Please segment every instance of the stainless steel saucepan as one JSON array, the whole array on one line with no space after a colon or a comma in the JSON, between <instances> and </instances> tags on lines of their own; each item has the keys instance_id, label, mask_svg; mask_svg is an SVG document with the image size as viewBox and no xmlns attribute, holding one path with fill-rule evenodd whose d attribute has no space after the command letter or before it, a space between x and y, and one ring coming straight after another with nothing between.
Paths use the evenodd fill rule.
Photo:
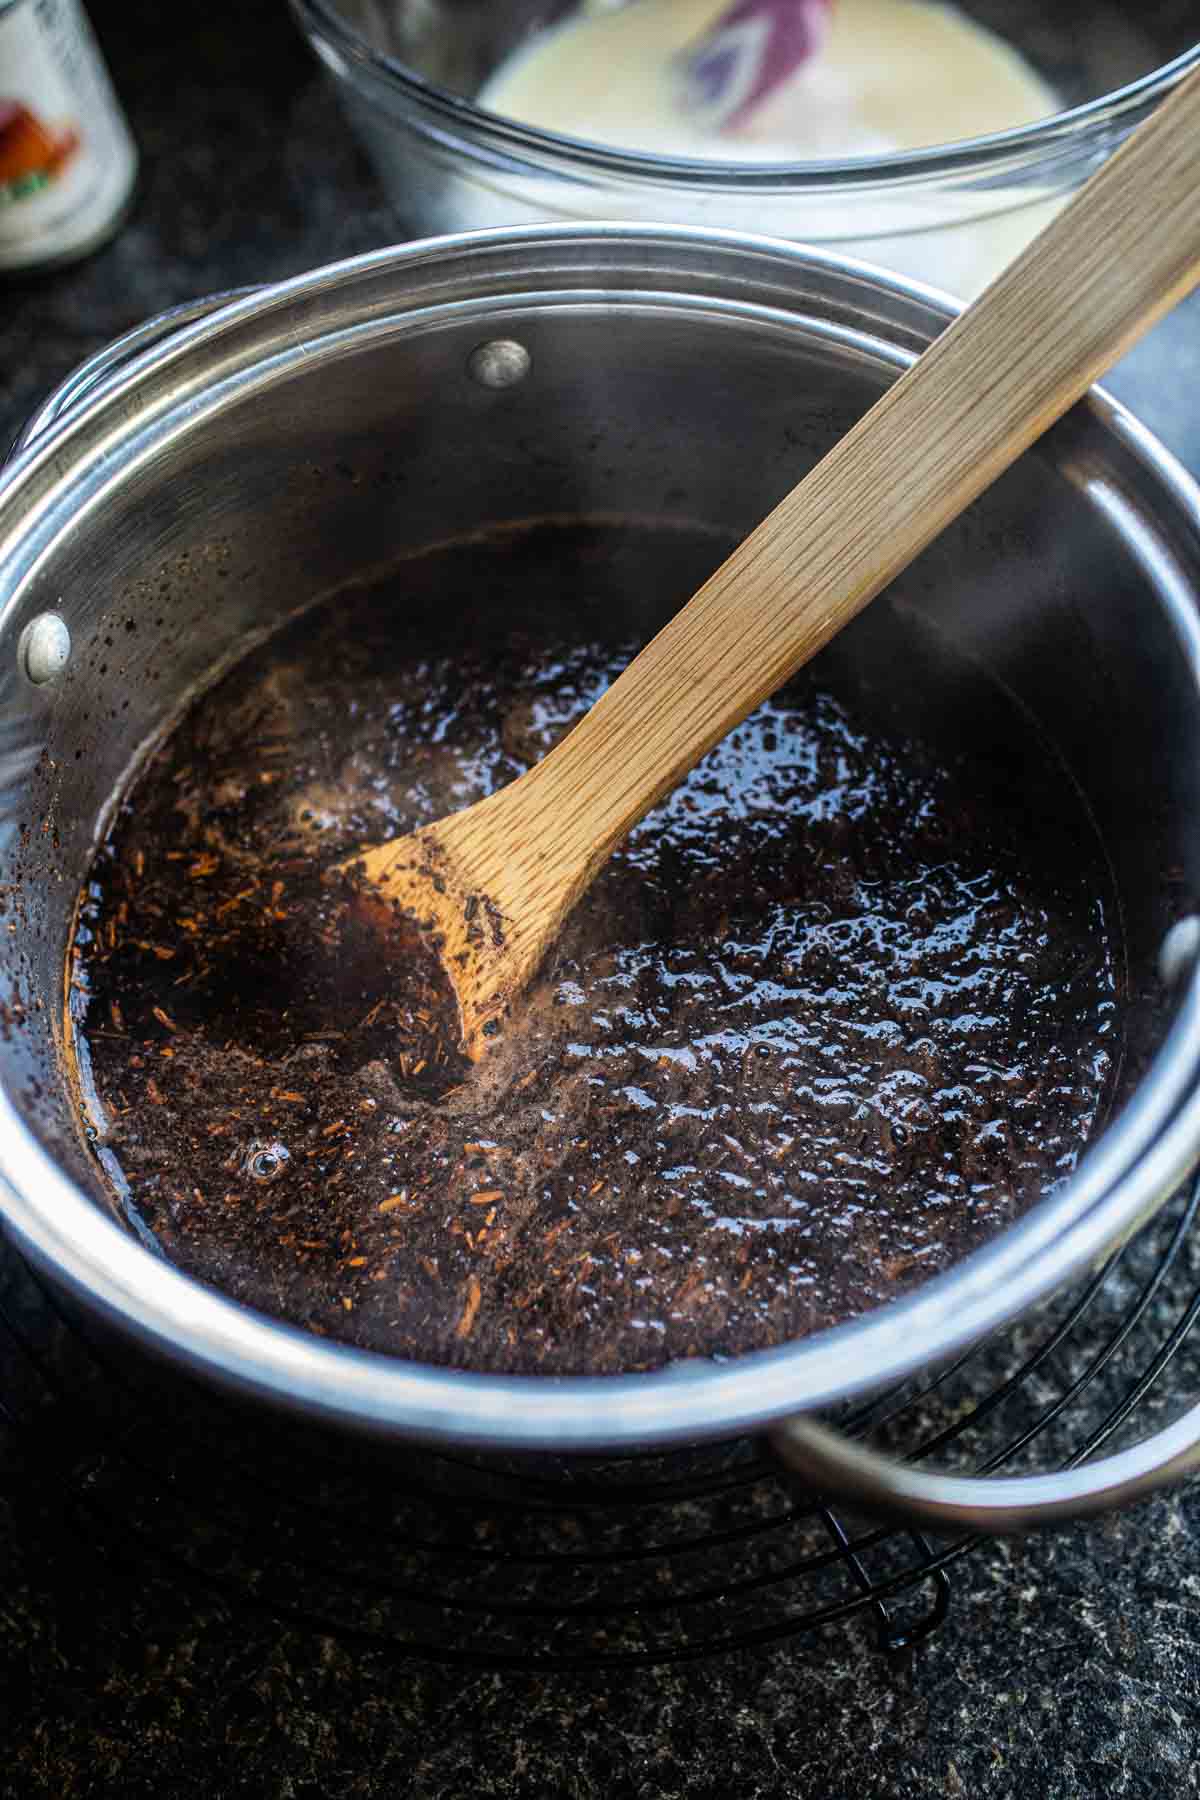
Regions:
<instances>
[{"instance_id":1,"label":"stainless steel saucepan","mask_svg":"<svg viewBox=\"0 0 1200 1800\"><path fill-rule=\"evenodd\" d=\"M947 322L947 302L867 268L768 240L653 226L517 228L387 250L150 325L80 373L38 416L0 482L0 967L0 1209L20 1249L89 1310L203 1376L353 1428L444 1443L589 1453L769 1430L781 1455L824 1488L928 1518L988 1529L1112 1503L1200 1463L1200 1405L1134 1448L1063 1475L968 1481L898 1468L813 1422L812 1415L938 1361L1024 1311L1129 1234L1176 1186L1200 1152L1200 984L1194 971L1200 816L1200 494L1151 437L1100 393L1078 408L920 559L897 590L904 607L950 639L981 682L1001 682L1082 787L1110 862L1127 957L1128 1046L1113 1118L1072 1176L996 1240L914 1292L858 1320L767 1353L614 1378L504 1378L415 1365L337 1346L242 1308L175 1270L115 1216L64 1081L60 1042L64 963L76 896L114 793L141 749L246 646L309 599L417 548L479 526L550 515L652 515L747 530ZM887 598L853 627L857 652L869 657L897 627ZM973 709L967 692L928 696L970 734Z\"/></svg>"}]
</instances>

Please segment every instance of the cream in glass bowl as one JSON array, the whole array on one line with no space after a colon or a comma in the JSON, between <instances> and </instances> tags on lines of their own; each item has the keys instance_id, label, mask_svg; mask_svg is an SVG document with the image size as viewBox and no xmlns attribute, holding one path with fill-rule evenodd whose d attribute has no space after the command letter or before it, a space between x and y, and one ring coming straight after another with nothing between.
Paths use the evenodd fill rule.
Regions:
<instances>
[{"instance_id":1,"label":"cream in glass bowl","mask_svg":"<svg viewBox=\"0 0 1200 1800\"><path fill-rule=\"evenodd\" d=\"M638 219L748 229L824 244L970 298L1045 224L1069 194L1198 57L1192 6L1164 0L1137 8L1062 0L832 0L427 0L290 0L406 228L420 234L541 220Z\"/></svg>"}]
</instances>

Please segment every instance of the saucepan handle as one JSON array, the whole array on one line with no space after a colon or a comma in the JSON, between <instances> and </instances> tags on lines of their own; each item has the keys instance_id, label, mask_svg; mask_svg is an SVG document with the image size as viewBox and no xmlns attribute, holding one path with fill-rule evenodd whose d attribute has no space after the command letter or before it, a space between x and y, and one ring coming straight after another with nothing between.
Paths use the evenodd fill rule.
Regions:
<instances>
[{"instance_id":1,"label":"saucepan handle","mask_svg":"<svg viewBox=\"0 0 1200 1800\"><path fill-rule=\"evenodd\" d=\"M897 1462L805 1417L790 1417L773 1427L769 1436L775 1452L789 1468L822 1493L929 1528L991 1534L1010 1533L1120 1507L1200 1468L1200 1404L1195 1404L1165 1428L1130 1447L1100 1459L1050 1473L1024 1476L968 1477L936 1473Z\"/></svg>"}]
</instances>

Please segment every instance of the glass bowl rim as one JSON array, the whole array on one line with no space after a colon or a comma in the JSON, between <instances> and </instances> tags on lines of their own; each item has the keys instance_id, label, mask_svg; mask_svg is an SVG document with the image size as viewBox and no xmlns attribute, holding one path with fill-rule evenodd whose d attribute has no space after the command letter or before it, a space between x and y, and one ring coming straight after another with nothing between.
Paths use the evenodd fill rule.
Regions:
<instances>
[{"instance_id":1,"label":"glass bowl rim","mask_svg":"<svg viewBox=\"0 0 1200 1800\"><path fill-rule=\"evenodd\" d=\"M423 77L407 64L369 44L346 20L335 0L288 0L303 30L314 41L324 35L347 66L406 95L444 124L484 134L499 144L541 157L551 156L600 172L637 181L716 188L783 187L787 189L898 185L993 172L999 163L1033 166L1111 129L1127 129L1200 62L1200 41L1142 76L1109 93L1022 126L938 145L876 157L759 162L673 157L618 148L523 123L478 106L472 100Z\"/></svg>"}]
</instances>

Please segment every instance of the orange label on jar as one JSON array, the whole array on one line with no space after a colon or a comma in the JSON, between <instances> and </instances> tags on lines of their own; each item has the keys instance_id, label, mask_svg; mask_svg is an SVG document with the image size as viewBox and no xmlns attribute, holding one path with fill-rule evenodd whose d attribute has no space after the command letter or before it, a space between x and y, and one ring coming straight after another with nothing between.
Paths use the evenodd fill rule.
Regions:
<instances>
[{"instance_id":1,"label":"orange label on jar","mask_svg":"<svg viewBox=\"0 0 1200 1800\"><path fill-rule=\"evenodd\" d=\"M0 8L0 269L30 268L84 252L103 239L118 218L131 189L137 163L133 144L78 0L18 0Z\"/></svg>"}]
</instances>

